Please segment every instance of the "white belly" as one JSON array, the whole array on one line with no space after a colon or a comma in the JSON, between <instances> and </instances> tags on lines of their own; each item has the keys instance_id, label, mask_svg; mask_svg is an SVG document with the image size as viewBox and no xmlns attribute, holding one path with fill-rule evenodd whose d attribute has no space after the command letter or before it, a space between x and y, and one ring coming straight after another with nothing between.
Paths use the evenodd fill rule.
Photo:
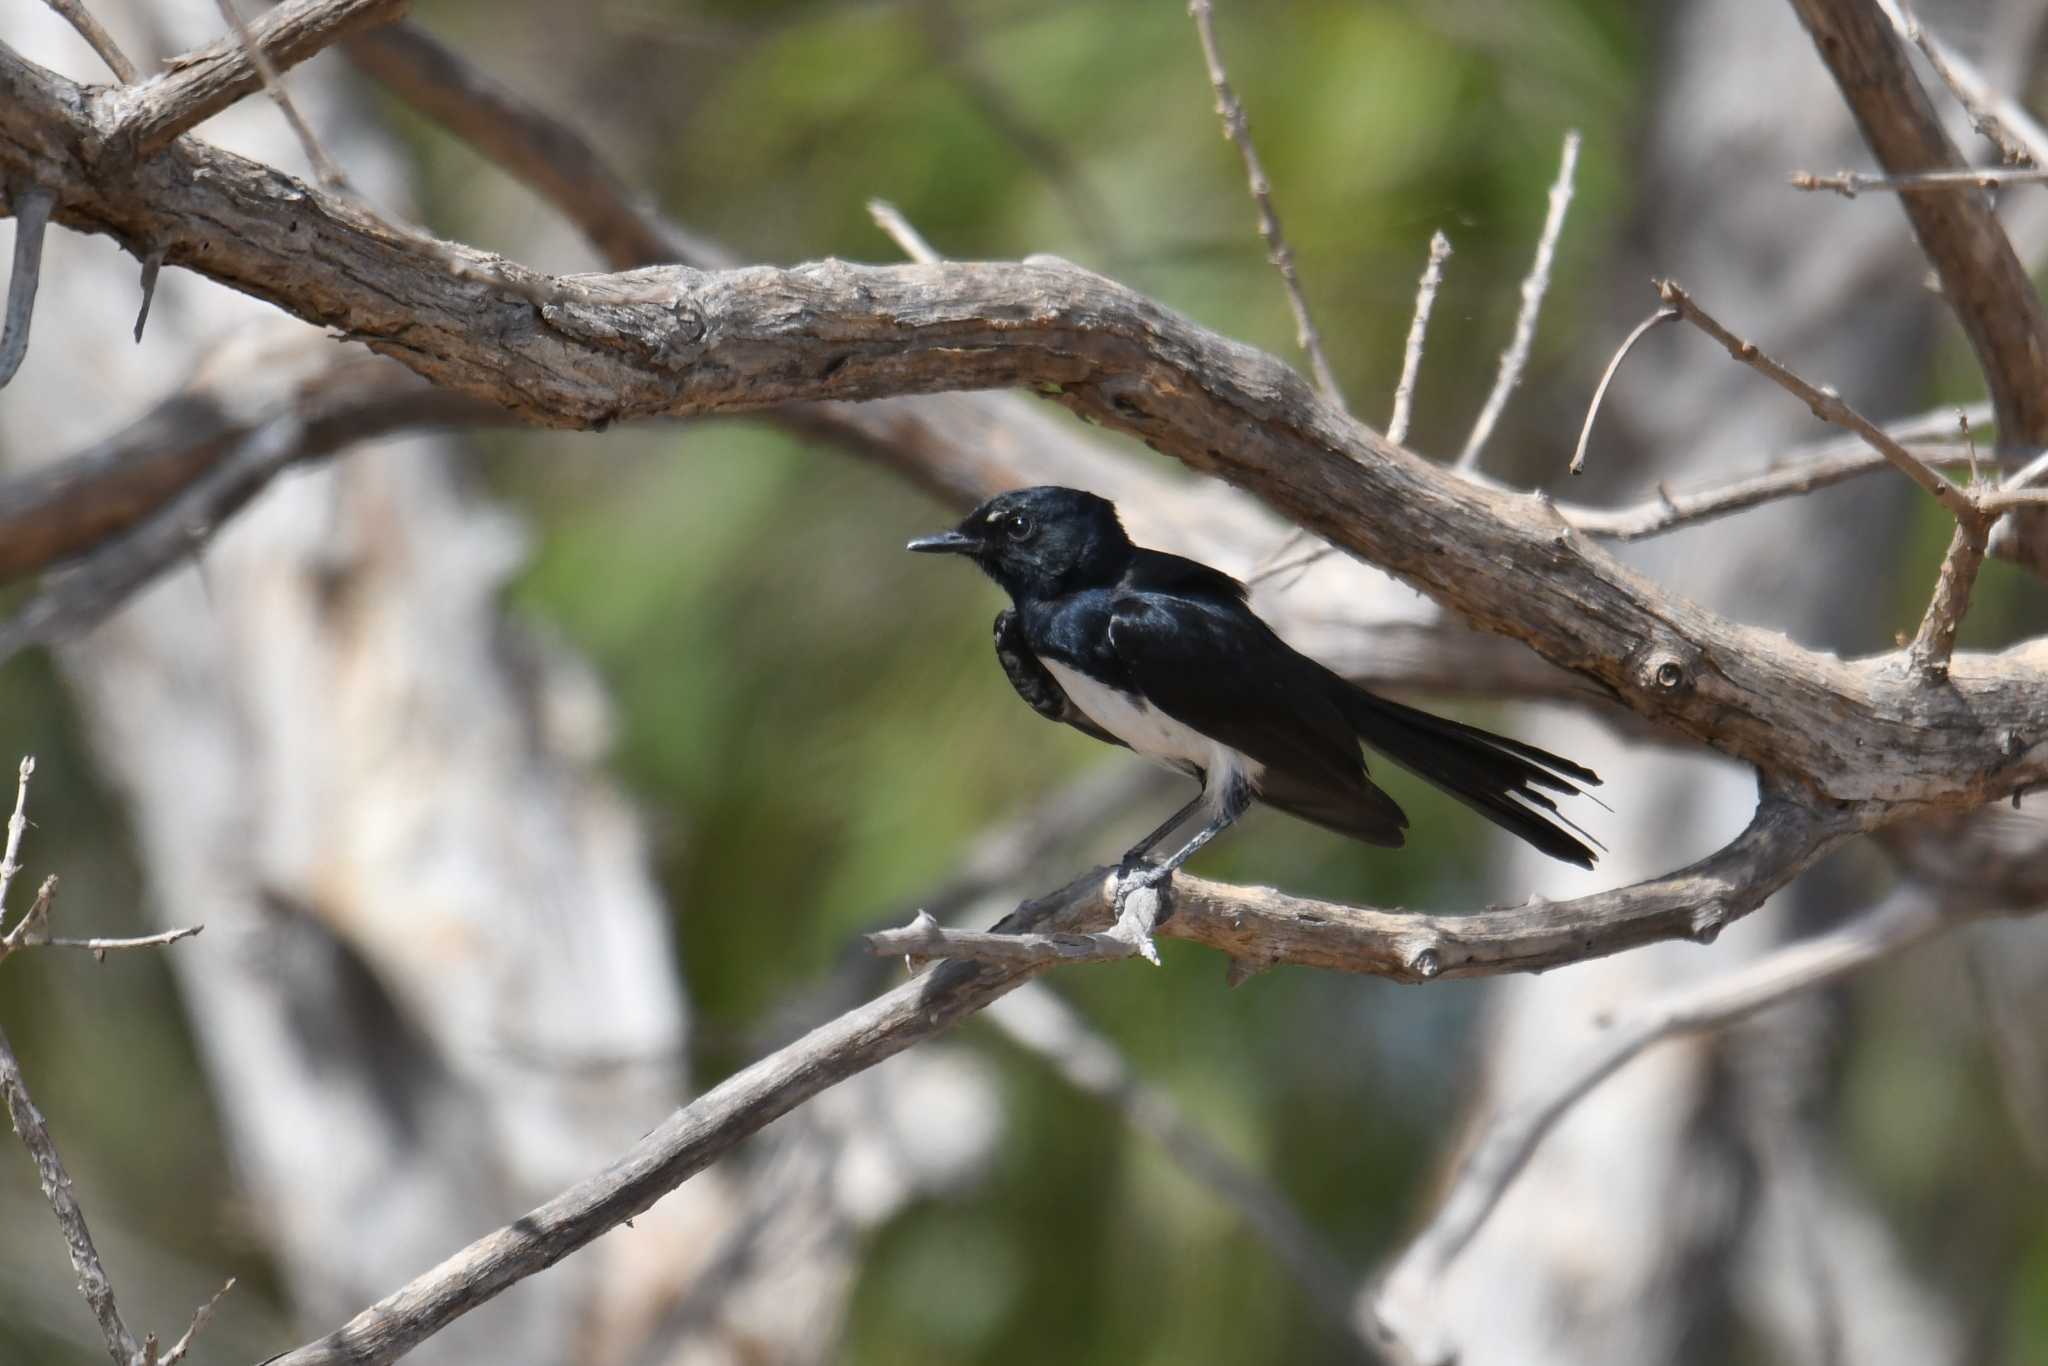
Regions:
<instances>
[{"instance_id":1,"label":"white belly","mask_svg":"<svg viewBox=\"0 0 2048 1366\"><path fill-rule=\"evenodd\" d=\"M1090 719L1138 753L1180 771L1200 770L1204 779L1204 796L1217 804L1233 778L1240 776L1255 789L1264 767L1241 752L1200 733L1135 697L1100 683L1060 663L1045 659L1044 663L1070 699Z\"/></svg>"}]
</instances>

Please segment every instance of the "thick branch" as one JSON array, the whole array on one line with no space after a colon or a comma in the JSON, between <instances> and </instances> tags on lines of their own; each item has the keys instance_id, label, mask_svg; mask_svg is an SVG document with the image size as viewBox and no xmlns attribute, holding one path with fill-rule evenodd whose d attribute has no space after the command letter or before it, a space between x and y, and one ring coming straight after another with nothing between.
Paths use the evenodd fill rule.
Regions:
<instances>
[{"instance_id":1,"label":"thick branch","mask_svg":"<svg viewBox=\"0 0 2048 1366\"><path fill-rule=\"evenodd\" d=\"M542 112L412 22L403 21L351 38L344 48L351 61L421 113L447 127L551 203L583 233L596 251L616 270L667 262L715 269L736 263L722 248L693 237L647 211L593 146L571 127Z\"/></svg>"},{"instance_id":2,"label":"thick branch","mask_svg":"<svg viewBox=\"0 0 2048 1366\"><path fill-rule=\"evenodd\" d=\"M1820 815L1783 797L1765 796L1748 827L1724 849L1671 875L1556 903L1544 900L1464 914L1431 914L1345 906L1293 897L1266 888L1240 887L1178 874L1171 883L1171 911L1154 927L1157 937L1205 944L1250 971L1291 964L1415 982L1543 970L1677 937L1708 943L1728 924L1750 912L1810 864L1857 832L1857 822L1839 814ZM1062 963L1112 961L1133 956L1132 946L1110 934L1074 932L1026 935L949 930L923 919L909 927L868 935L871 952L1045 967Z\"/></svg>"},{"instance_id":3,"label":"thick branch","mask_svg":"<svg viewBox=\"0 0 2048 1366\"><path fill-rule=\"evenodd\" d=\"M233 343L207 360L193 383L113 435L73 456L0 484L0 582L10 581L93 550L151 516L205 475L257 431L288 417L300 426L297 458L314 458L376 435L443 424L504 422L510 419L496 406L433 388L388 360L336 349L321 339L307 338L308 346L256 353Z\"/></svg>"},{"instance_id":4,"label":"thick branch","mask_svg":"<svg viewBox=\"0 0 2048 1366\"><path fill-rule=\"evenodd\" d=\"M1323 403L1282 363L1206 331L1131 291L1059 261L866 268L837 263L708 273L672 268L562 281L578 301L545 307L450 272L446 263L310 188L202 144L180 143L117 185L94 180L81 159L77 87L1 52L0 170L58 187L60 223L161 245L167 258L361 338L443 386L503 402L530 420L571 427L651 414L692 415L815 399L857 399L990 386L1054 389L1065 406L1251 490L1307 529L1407 579L1481 628L1528 642L1554 663L1585 674L1646 717L1839 799L1968 806L2048 779L2048 741L2038 726L2039 662L2025 651L1956 659L1949 689L1923 697L1881 660L1851 666L1672 599L1577 535L1541 503L1477 487L1399 450ZM536 280L530 273L452 245L446 252L502 274Z\"/></svg>"},{"instance_id":5,"label":"thick branch","mask_svg":"<svg viewBox=\"0 0 2048 1366\"><path fill-rule=\"evenodd\" d=\"M449 1321L640 1212L747 1136L823 1089L953 1024L1065 956L1037 951L1049 944L1093 945L1111 920L1106 869L1094 869L1045 899L1020 908L988 938L1022 935L1027 950L1002 964L951 962L820 1028L735 1076L666 1121L612 1167L466 1249L326 1337L278 1359L280 1366L361 1366L393 1360ZM1172 884L1173 910L1159 932L1215 946L1253 968L1280 961L1313 964L1416 981L1547 967L1657 939L1684 937L1707 940L1857 828L1844 816L1821 817L1782 799L1766 797L1749 829L1721 853L1666 878L1567 902L1532 904L1469 916L1418 916L1341 907L1183 877ZM945 932L919 931L918 948L946 945Z\"/></svg>"}]
</instances>

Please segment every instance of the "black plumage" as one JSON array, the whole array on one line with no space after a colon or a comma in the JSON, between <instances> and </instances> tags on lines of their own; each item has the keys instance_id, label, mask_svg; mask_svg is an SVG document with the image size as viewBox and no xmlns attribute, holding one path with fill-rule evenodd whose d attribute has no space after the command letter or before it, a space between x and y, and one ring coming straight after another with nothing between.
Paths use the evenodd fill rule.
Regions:
<instances>
[{"instance_id":1,"label":"black plumage","mask_svg":"<svg viewBox=\"0 0 2048 1366\"><path fill-rule=\"evenodd\" d=\"M1084 491L1048 486L1003 493L975 510L955 530L911 542L910 550L965 554L1009 593L1014 605L995 619L996 652L1015 689L1039 714L1160 760L1201 780L1204 792L1127 856L1134 863L1205 805L1211 818L1185 847L1137 880L1155 884L1258 800L1366 844L1401 846L1408 821L1398 805L1369 779L1360 742L1435 785L1546 854L1590 869L1596 857L1592 841L1561 815L1556 800L1600 781L1592 771L1542 749L1375 696L1286 645L1248 606L1244 584L1197 561L1132 545L1110 503Z\"/></svg>"}]
</instances>

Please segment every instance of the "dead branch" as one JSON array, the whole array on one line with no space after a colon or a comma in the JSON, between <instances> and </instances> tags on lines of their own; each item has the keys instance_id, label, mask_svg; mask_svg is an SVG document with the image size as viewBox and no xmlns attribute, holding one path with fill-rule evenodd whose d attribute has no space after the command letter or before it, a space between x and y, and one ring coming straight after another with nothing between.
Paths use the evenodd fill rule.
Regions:
<instances>
[{"instance_id":1,"label":"dead branch","mask_svg":"<svg viewBox=\"0 0 2048 1366\"><path fill-rule=\"evenodd\" d=\"M1399 446L1405 443L1411 417L1413 392L1417 380L1429 323L1441 284L1444 265L1452 253L1451 242L1439 231L1432 234L1426 264L1419 281L1411 322L1404 347L1402 368L1396 386L1386 435L1389 442Z\"/></svg>"},{"instance_id":2,"label":"dead branch","mask_svg":"<svg viewBox=\"0 0 2048 1366\"><path fill-rule=\"evenodd\" d=\"M639 202L597 149L571 127L540 110L412 22L402 21L350 37L343 47L350 60L424 115L442 124L555 206L615 270L665 262L721 269L738 261L721 247L694 237Z\"/></svg>"},{"instance_id":3,"label":"dead branch","mask_svg":"<svg viewBox=\"0 0 2048 1366\"><path fill-rule=\"evenodd\" d=\"M1553 1126L1595 1087L1649 1047L1665 1039L1717 1029L1797 994L1827 984L1970 918L1944 915L1925 895L1902 890L1876 909L1827 934L1782 948L1724 975L1648 1000L1615 1018L1537 1097L1490 1117L1431 1220L1403 1252L1373 1296L1372 1312L1383 1332L1404 1347L1411 1359L1438 1363L1448 1358L1450 1345L1424 1340L1429 1306L1445 1271L1478 1231Z\"/></svg>"},{"instance_id":4,"label":"dead branch","mask_svg":"<svg viewBox=\"0 0 2048 1366\"><path fill-rule=\"evenodd\" d=\"M77 87L0 51L0 169L59 187L58 221L130 240L146 231L172 264L185 265L363 339L447 388L503 402L526 419L570 427L644 415L733 411L804 400L870 398L989 386L1056 388L1062 405L1143 439L1195 468L1247 486L1299 524L1408 580L1481 628L1510 636L1607 687L1641 715L1843 800L1979 802L2048 777L2048 737L2010 757L1994 735L2033 730L2036 667L2025 650L1957 659L1940 699L1903 687L1875 660L1851 665L1734 624L1666 595L1581 539L1550 510L1430 467L1325 405L1281 363L1201 329L1138 294L1064 263L858 267L838 263L709 273L670 268L574 279L577 301L542 308L465 278L317 191L200 143L180 144L115 185L94 179L82 160ZM460 247L448 250L511 276L545 279ZM1496 591L1502 564L1515 566L1517 593Z\"/></svg>"},{"instance_id":5,"label":"dead branch","mask_svg":"<svg viewBox=\"0 0 2048 1366\"><path fill-rule=\"evenodd\" d=\"M330 190L353 193L345 175L326 153L311 127L301 115L282 82L282 74L271 61L248 21L243 18L234 0L217 0L217 5L256 71L263 87L286 120L320 182Z\"/></svg>"},{"instance_id":6,"label":"dead branch","mask_svg":"<svg viewBox=\"0 0 2048 1366\"><path fill-rule=\"evenodd\" d=\"M1361 1331L1350 1309L1354 1278L1339 1255L1278 1189L1226 1152L1186 1114L1168 1091L1150 1084L1046 982L1032 982L993 1005L987 1019L1009 1038L1051 1066L1071 1085L1111 1106L1134 1130L1153 1139L1196 1183L1236 1210L1332 1323L1370 1349L1371 1335Z\"/></svg>"},{"instance_id":7,"label":"dead branch","mask_svg":"<svg viewBox=\"0 0 2048 1366\"><path fill-rule=\"evenodd\" d=\"M1558 173L1549 193L1547 216L1539 237L1532 266L1520 289L1521 304L1509 344L1501 356L1496 378L1455 465L1459 470L1474 467L1508 400L1522 378L1533 341L1543 299L1547 292L1556 246L1574 190L1574 178L1581 140L1577 129L1565 134Z\"/></svg>"},{"instance_id":8,"label":"dead branch","mask_svg":"<svg viewBox=\"0 0 2048 1366\"><path fill-rule=\"evenodd\" d=\"M402 16L410 0L287 0L248 25L249 45L234 33L173 61L165 72L146 81L99 93L80 106L93 126L85 144L92 160L116 162L150 157L205 120L264 87L264 77L251 58L252 49L268 60L275 72L287 70L353 33Z\"/></svg>"},{"instance_id":9,"label":"dead branch","mask_svg":"<svg viewBox=\"0 0 2048 1366\"><path fill-rule=\"evenodd\" d=\"M113 435L77 454L0 484L0 582L11 581L93 551L148 519L206 475L258 431L289 417L301 428L297 459L311 459L388 432L454 424L473 425L509 421L496 407L435 390L392 362L309 337L293 347L254 349L231 341L203 362L192 383Z\"/></svg>"},{"instance_id":10,"label":"dead branch","mask_svg":"<svg viewBox=\"0 0 2048 1366\"><path fill-rule=\"evenodd\" d=\"M1814 385L1761 351L1755 344L1736 335L1703 309L1673 280L1661 280L1656 285L1665 305L1724 347L1733 358L1754 369L1805 403L1818 417L1856 433L1954 515L1961 516L1969 510L1964 492L1920 460L1882 429L1831 391Z\"/></svg>"},{"instance_id":11,"label":"dead branch","mask_svg":"<svg viewBox=\"0 0 2048 1366\"><path fill-rule=\"evenodd\" d=\"M1572 458L1567 465L1568 473L1579 476L1583 471L1587 449L1595 420L1609 386L1627 355L1646 334L1657 326L1680 317L1677 309L1667 306L1656 310L1630 331L1614 354L1595 387Z\"/></svg>"},{"instance_id":12,"label":"dead branch","mask_svg":"<svg viewBox=\"0 0 2048 1366\"><path fill-rule=\"evenodd\" d=\"M607 1169L473 1244L321 1339L274 1359L276 1366L373 1366L394 1360L458 1317L641 1212L750 1135L828 1087L940 1032L1032 978L1038 968L947 963L836 1019L745 1069L675 1113ZM1078 927L1085 916L1107 923L1102 878L1093 872L1046 898L1021 906L1003 925L1019 932L1056 932Z\"/></svg>"},{"instance_id":13,"label":"dead branch","mask_svg":"<svg viewBox=\"0 0 2048 1366\"><path fill-rule=\"evenodd\" d=\"M1355 907L1298 898L1264 888L1237 887L1180 874L1170 884L1170 908L1155 926L1158 937L1202 944L1253 970L1288 965L1378 976L1411 983L1544 970L1662 940L1712 941L1726 925L1746 915L1818 858L1856 834L1856 824L1839 813L1818 813L1782 796L1765 796L1748 827L1721 851L1668 875L1566 901L1532 900L1523 904L1454 915ZM993 943L1016 938L1007 933L986 934L918 923L866 937L873 953L1041 966L1128 958L1133 946L1106 934L1072 932L1028 937L1019 945Z\"/></svg>"},{"instance_id":14,"label":"dead branch","mask_svg":"<svg viewBox=\"0 0 2048 1366\"><path fill-rule=\"evenodd\" d=\"M154 1337L139 1345L121 1317L112 1288L62 1160L44 1118L29 1093L19 1060L4 1031L0 1031L0 1094L15 1131L34 1160L43 1195L52 1208L65 1240L79 1288L100 1327L104 1343L114 1366L159 1366ZM19 764L16 804L8 822L5 852L0 855L0 927L6 922L6 895L19 869L19 850L26 824L26 799L36 763L32 757L24 757ZM21 947L51 942L43 932L57 880L53 875L45 880L32 907L0 941L0 961ZM212 1309L211 1303L197 1314L170 1362L182 1357ZM161 942L199 932L196 928L151 938ZM129 941L97 941L105 947L130 947Z\"/></svg>"},{"instance_id":15,"label":"dead branch","mask_svg":"<svg viewBox=\"0 0 2048 1366\"><path fill-rule=\"evenodd\" d=\"M47 4L72 26L123 84L134 84L138 77L137 70L107 31L79 0L46 0Z\"/></svg>"},{"instance_id":16,"label":"dead branch","mask_svg":"<svg viewBox=\"0 0 2048 1366\"><path fill-rule=\"evenodd\" d=\"M1316 382L1326 401L1341 411L1346 406L1341 390L1324 352L1320 332L1315 326L1295 268L1294 259L1272 202L1271 187L1250 134L1249 120L1231 85L1215 33L1211 0L1189 0L1188 11L1196 27L1224 136L1237 148L1244 164L1249 190L1258 214L1258 230L1267 247L1271 264L1281 276L1297 328L1297 343L1309 357Z\"/></svg>"},{"instance_id":17,"label":"dead branch","mask_svg":"<svg viewBox=\"0 0 2048 1366\"><path fill-rule=\"evenodd\" d=\"M2048 133L2020 104L1998 92L1980 70L1957 50L1925 28L1902 0L1879 0L1884 10L1901 36L1914 43L1969 117L1973 129L1999 149L2002 159L2009 165L2041 165L2048 162Z\"/></svg>"},{"instance_id":18,"label":"dead branch","mask_svg":"<svg viewBox=\"0 0 2048 1366\"><path fill-rule=\"evenodd\" d=\"M2048 317L1991 206L1981 193L1908 194L1900 200L1916 235L1972 345L1991 392L2001 442L2048 445ZM1874 0L1791 0L1834 76L1868 143L1888 176L1907 176L1966 170L1910 66L1894 29Z\"/></svg>"}]
</instances>

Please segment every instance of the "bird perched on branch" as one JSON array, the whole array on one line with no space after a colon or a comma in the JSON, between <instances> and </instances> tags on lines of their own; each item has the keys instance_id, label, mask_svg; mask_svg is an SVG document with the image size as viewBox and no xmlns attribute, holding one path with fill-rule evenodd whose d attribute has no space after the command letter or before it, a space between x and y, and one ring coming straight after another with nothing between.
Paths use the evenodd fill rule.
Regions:
<instances>
[{"instance_id":1,"label":"bird perched on branch","mask_svg":"<svg viewBox=\"0 0 2048 1366\"><path fill-rule=\"evenodd\" d=\"M1080 490L1043 485L997 495L949 531L911 541L911 552L963 554L1006 590L1015 605L995 618L995 650L1016 692L1041 715L1163 763L1201 781L1202 792L1124 856L1117 892L1118 912L1137 887L1155 887L1258 800L1368 845L1401 846L1408 821L1397 803L1369 779L1360 741L1548 855L1590 869L1597 842L1560 814L1555 798L1600 782L1591 770L1539 748L1375 696L1287 645L1249 608L1244 584L1194 560L1133 545L1108 500ZM1204 825L1163 863L1147 864L1143 858L1198 811L1207 813Z\"/></svg>"}]
</instances>

